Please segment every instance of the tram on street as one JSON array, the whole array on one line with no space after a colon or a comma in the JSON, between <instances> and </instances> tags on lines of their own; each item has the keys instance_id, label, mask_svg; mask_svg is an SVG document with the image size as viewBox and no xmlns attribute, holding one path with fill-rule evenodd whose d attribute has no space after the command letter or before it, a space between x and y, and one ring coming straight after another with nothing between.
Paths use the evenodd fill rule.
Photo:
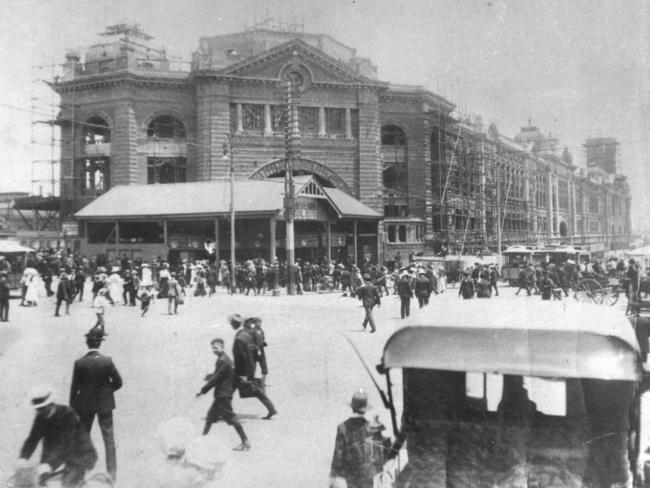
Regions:
<instances>
[{"instance_id":1,"label":"tram on street","mask_svg":"<svg viewBox=\"0 0 650 488\"><path fill-rule=\"evenodd\" d=\"M414 322L394 332L385 344L378 371L386 376L389 406L397 440L392 450L399 450L399 473L396 478L396 487L425 488L435 479L435 486L479 486L502 487L527 486L579 487L586 486L643 486L643 459L647 432L642 432L642 395L648 388L648 374L644 368L647 358L631 325L619 311L572 302L518 302L505 310L501 302L472 300L459 310L455 307L443 308L423 321ZM401 392L392 392L392 385L401 385Z\"/></svg>"},{"instance_id":2,"label":"tram on street","mask_svg":"<svg viewBox=\"0 0 650 488\"><path fill-rule=\"evenodd\" d=\"M537 265L545 262L549 264L552 263L558 266L563 264L570 260L578 265L589 262L591 255L589 251L581 247L575 246L531 246L515 245L508 248L502 252L503 262L501 269L501 280L508 281L511 286L515 286L517 283L520 267L525 264L529 264Z\"/></svg>"}]
</instances>

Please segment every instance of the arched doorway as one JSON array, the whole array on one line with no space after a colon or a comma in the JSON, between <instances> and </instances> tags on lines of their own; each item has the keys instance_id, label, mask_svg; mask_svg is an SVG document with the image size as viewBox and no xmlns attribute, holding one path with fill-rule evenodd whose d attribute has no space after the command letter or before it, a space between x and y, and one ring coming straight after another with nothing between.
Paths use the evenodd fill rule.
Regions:
<instances>
[{"instance_id":1,"label":"arched doorway","mask_svg":"<svg viewBox=\"0 0 650 488\"><path fill-rule=\"evenodd\" d=\"M564 221L560 221L559 228L559 233L561 237L567 237L568 235L568 227L566 222Z\"/></svg>"}]
</instances>

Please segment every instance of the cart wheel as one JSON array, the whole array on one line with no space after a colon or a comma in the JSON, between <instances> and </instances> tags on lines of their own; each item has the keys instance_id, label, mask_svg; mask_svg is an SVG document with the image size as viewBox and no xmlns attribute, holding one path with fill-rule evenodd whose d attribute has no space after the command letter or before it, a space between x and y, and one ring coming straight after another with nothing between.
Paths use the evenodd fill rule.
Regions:
<instances>
[{"instance_id":1,"label":"cart wheel","mask_svg":"<svg viewBox=\"0 0 650 488\"><path fill-rule=\"evenodd\" d=\"M619 296L619 292L617 288L613 287L607 287L603 289L603 304L607 305L612 306L617 303Z\"/></svg>"},{"instance_id":2,"label":"cart wheel","mask_svg":"<svg viewBox=\"0 0 650 488\"><path fill-rule=\"evenodd\" d=\"M588 278L583 280L582 281L582 285L585 289L588 300L585 301L598 304L603 304L604 293L603 288L598 281Z\"/></svg>"}]
</instances>

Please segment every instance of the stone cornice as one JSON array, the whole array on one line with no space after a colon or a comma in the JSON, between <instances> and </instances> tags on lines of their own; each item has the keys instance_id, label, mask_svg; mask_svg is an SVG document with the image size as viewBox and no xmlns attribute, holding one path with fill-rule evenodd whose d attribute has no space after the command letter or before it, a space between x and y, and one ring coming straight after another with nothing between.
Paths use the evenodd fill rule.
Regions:
<instances>
[{"instance_id":1,"label":"stone cornice","mask_svg":"<svg viewBox=\"0 0 650 488\"><path fill-rule=\"evenodd\" d=\"M182 88L187 89L193 87L188 74L166 76L158 74L157 76L151 76L126 70L121 70L92 75L82 76L72 79L50 83L51 88L58 93L66 93L75 90L88 90L105 87L131 84L138 86L152 86L170 88Z\"/></svg>"},{"instance_id":2,"label":"stone cornice","mask_svg":"<svg viewBox=\"0 0 650 488\"><path fill-rule=\"evenodd\" d=\"M192 73L191 78L193 82L200 79L209 79L209 80L227 83L231 85L242 84L272 85L277 88L281 88L281 80L277 78L263 78L243 77L224 74L217 70L200 70ZM360 83L317 82L317 81L310 84L311 87L320 88L328 88L340 90L351 89L359 89L371 91L382 91L386 89L387 84L380 82L370 84Z\"/></svg>"}]
</instances>

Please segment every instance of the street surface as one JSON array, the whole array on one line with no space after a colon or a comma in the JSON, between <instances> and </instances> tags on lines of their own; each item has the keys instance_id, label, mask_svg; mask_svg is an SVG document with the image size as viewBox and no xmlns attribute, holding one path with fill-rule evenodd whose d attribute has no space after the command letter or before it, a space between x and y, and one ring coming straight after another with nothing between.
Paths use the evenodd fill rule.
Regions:
<instances>
[{"instance_id":1,"label":"street surface","mask_svg":"<svg viewBox=\"0 0 650 488\"><path fill-rule=\"evenodd\" d=\"M217 297L188 297L177 315L167 315L167 300L156 301L145 318L140 318L140 308L118 305L108 308L105 316L108 336L100 351L112 357L124 380L124 387L116 393L114 421L118 460L118 487L161 486L166 459L155 433L161 423L178 416L190 418L197 438L202 432L203 420L212 400L212 394L195 398L205 375L213 370L215 358L211 352L210 339L224 337L230 357L234 332L226 320L231 313L262 317L268 344L267 355L270 370L267 393L280 413L270 421L260 419L267 411L256 398L241 400L236 393L232 403L253 446L249 452L229 451L240 442L233 428L222 422L214 425L209 435L222 442L228 457L216 486L241 487L286 487L327 486L336 426L351 414L347 403L356 388L366 389L372 407L367 418L378 415L390 433L390 417L351 346L345 339L346 334L357 346L384 390L385 380L374 372L389 334L405 324L431 318L439 307L463 309L457 288L431 298L429 307L419 310L415 298L411 303L411 318L402 321L399 316L399 300L396 296L383 297L381 308L375 308L377 334L362 331L363 308L358 300L342 296L340 292L297 296L228 296L221 288ZM88 286L85 301L72 304L69 316L54 317L54 299L41 297L37 307L19 307L16 299L11 301L10 322L0 324L0 409L0 453L0 476L6 479L30 428L34 413L27 403L27 393L32 386L48 381L56 388L58 401L67 405L73 362L86 353L85 334L95 321ZM504 311L513 300L540 301L540 296L514 296L515 288L502 288L500 297L489 299L503 301ZM103 444L96 421L91 436L100 456L95 470L105 471ZM401 395L398 375L393 375L398 402ZM625 311L624 297L614 308Z\"/></svg>"}]
</instances>

